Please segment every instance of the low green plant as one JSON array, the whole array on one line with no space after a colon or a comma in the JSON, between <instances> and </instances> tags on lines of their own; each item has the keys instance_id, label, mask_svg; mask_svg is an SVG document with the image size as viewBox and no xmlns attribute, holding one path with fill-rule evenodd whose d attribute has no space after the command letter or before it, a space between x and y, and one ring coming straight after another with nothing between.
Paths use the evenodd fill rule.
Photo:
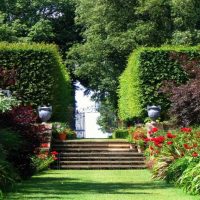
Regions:
<instances>
[{"instance_id":1,"label":"low green plant","mask_svg":"<svg viewBox=\"0 0 200 200\"><path fill-rule=\"evenodd\" d=\"M173 161L171 165L169 165L169 166L166 173L166 180L169 184L171 182L175 183L185 170L186 170L190 163L192 159L191 157L184 157L177 159Z\"/></svg>"},{"instance_id":2,"label":"low green plant","mask_svg":"<svg viewBox=\"0 0 200 200\"><path fill-rule=\"evenodd\" d=\"M0 112L1 112L3 113L12 109L12 107L19 105L20 101L19 101L14 97L8 97L4 96L0 91Z\"/></svg>"},{"instance_id":3,"label":"low green plant","mask_svg":"<svg viewBox=\"0 0 200 200\"><path fill-rule=\"evenodd\" d=\"M165 180L167 175L167 171L169 166L174 160L175 159L171 156L167 157L168 156L161 156L157 158L155 164L154 163L152 174L153 172L152 178L158 180Z\"/></svg>"},{"instance_id":4,"label":"low green plant","mask_svg":"<svg viewBox=\"0 0 200 200\"><path fill-rule=\"evenodd\" d=\"M17 153L20 146L22 144L20 136L15 132L7 128L8 129L0 129L0 153L1 151L0 158L0 187L2 191L5 191L9 189L15 184L16 180L19 180L20 178L18 174L17 175L17 170L15 170L13 161L11 158L15 153L16 152Z\"/></svg>"},{"instance_id":5,"label":"low green plant","mask_svg":"<svg viewBox=\"0 0 200 200\"><path fill-rule=\"evenodd\" d=\"M67 135L67 139L76 139L76 132L71 129L68 129Z\"/></svg>"},{"instance_id":6,"label":"low green plant","mask_svg":"<svg viewBox=\"0 0 200 200\"><path fill-rule=\"evenodd\" d=\"M3 198L3 194L1 188L0 190L0 200L4 199Z\"/></svg>"},{"instance_id":7,"label":"low green plant","mask_svg":"<svg viewBox=\"0 0 200 200\"><path fill-rule=\"evenodd\" d=\"M0 160L0 186L1 190L6 191L10 190L9 189L15 185L15 182L18 178L19 180L19 177L16 172L15 172L13 167L12 167L10 163L5 160Z\"/></svg>"},{"instance_id":8,"label":"low green plant","mask_svg":"<svg viewBox=\"0 0 200 200\"><path fill-rule=\"evenodd\" d=\"M128 129L122 128L118 128L120 129L117 129L113 132L112 137L114 139L118 138L127 139L129 135Z\"/></svg>"},{"instance_id":9,"label":"low green plant","mask_svg":"<svg viewBox=\"0 0 200 200\"><path fill-rule=\"evenodd\" d=\"M181 186L186 192L196 195L199 195L200 193L200 162L198 162L198 164L193 163L184 171L182 175L177 182L177 184Z\"/></svg>"},{"instance_id":10,"label":"low green plant","mask_svg":"<svg viewBox=\"0 0 200 200\"><path fill-rule=\"evenodd\" d=\"M36 173L46 170L50 165L52 163L56 160L57 160L57 157L56 157L58 153L56 151L52 151L49 155L48 152L41 152L37 155L35 155L31 157L32 164L33 168L34 166L35 172Z\"/></svg>"},{"instance_id":11,"label":"low green plant","mask_svg":"<svg viewBox=\"0 0 200 200\"><path fill-rule=\"evenodd\" d=\"M54 122L53 125L52 129L53 127L53 132L58 134L62 133L66 133L67 134L70 129L68 124L63 122Z\"/></svg>"}]
</instances>

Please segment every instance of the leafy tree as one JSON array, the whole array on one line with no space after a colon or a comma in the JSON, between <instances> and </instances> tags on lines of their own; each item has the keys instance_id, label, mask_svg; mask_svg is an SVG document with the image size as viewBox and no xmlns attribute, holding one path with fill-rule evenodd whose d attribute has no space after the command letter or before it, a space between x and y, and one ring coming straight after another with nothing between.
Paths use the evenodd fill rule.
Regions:
<instances>
[{"instance_id":1,"label":"leafy tree","mask_svg":"<svg viewBox=\"0 0 200 200\"><path fill-rule=\"evenodd\" d=\"M116 112L115 108L112 107L109 102L105 101L104 101L100 104L99 111L101 114L98 119L97 122L100 126L102 131L105 132L109 132L107 133L113 132L113 130L117 128L118 124L117 116L117 112Z\"/></svg>"},{"instance_id":2,"label":"leafy tree","mask_svg":"<svg viewBox=\"0 0 200 200\"><path fill-rule=\"evenodd\" d=\"M117 90L119 83L118 78L124 69L126 64L127 58L130 53L134 49L141 45L150 46L158 46L170 39L172 26L169 1L151 0L152 1L134 0L100 0L96 1L84 0L77 0L76 19L77 25L82 26L82 32L83 42L73 46L67 54L68 64L76 76L81 82L85 86L95 92L95 98L100 100L110 102L105 105L110 106L116 110L118 98L117 95Z\"/></svg>"},{"instance_id":3,"label":"leafy tree","mask_svg":"<svg viewBox=\"0 0 200 200\"><path fill-rule=\"evenodd\" d=\"M173 20L173 25L174 27L171 44L180 44L184 45L185 44L194 45L199 43L200 41L200 1L196 0L184 0L186 1L180 0L172 0L171 9Z\"/></svg>"},{"instance_id":4,"label":"leafy tree","mask_svg":"<svg viewBox=\"0 0 200 200\"><path fill-rule=\"evenodd\" d=\"M32 42L30 41L39 42L56 43L63 51L67 50L74 42L80 39L78 33L77 28L74 23L75 11L75 4L73 0L56 0L58 1L50 0L8 0L0 2L0 41L8 41L10 42L15 41Z\"/></svg>"}]
</instances>

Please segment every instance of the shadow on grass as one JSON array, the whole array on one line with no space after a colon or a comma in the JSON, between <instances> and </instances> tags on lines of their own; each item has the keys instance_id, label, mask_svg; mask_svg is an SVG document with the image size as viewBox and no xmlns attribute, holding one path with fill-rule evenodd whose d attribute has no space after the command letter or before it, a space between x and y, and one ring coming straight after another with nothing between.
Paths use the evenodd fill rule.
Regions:
<instances>
[{"instance_id":1,"label":"shadow on grass","mask_svg":"<svg viewBox=\"0 0 200 200\"><path fill-rule=\"evenodd\" d=\"M155 194L153 189L161 189L168 188L171 186L164 183L158 182L153 182L155 183L150 182L144 183L139 182L129 183L118 182L114 183L106 182L93 182L85 180L77 179L62 177L35 177L28 181L27 181L19 185L16 189L16 192L20 195L11 195L8 200L20 199L22 195L26 197L31 200L36 199L41 199L45 197L49 194L48 199L62 199L62 196L68 196L76 194L76 195L93 194L131 194L148 195Z\"/></svg>"}]
</instances>

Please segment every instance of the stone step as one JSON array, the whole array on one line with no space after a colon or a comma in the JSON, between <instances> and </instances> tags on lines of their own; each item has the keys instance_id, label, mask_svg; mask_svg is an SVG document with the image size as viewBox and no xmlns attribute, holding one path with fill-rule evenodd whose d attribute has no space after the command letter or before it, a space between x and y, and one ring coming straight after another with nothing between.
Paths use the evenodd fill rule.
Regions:
<instances>
[{"instance_id":1,"label":"stone step","mask_svg":"<svg viewBox=\"0 0 200 200\"><path fill-rule=\"evenodd\" d=\"M90 141L74 140L57 140L55 138L53 142L55 143L70 144L129 144L129 142L123 140L123 141L116 140L108 141L100 141L102 140L96 141Z\"/></svg>"},{"instance_id":2,"label":"stone step","mask_svg":"<svg viewBox=\"0 0 200 200\"><path fill-rule=\"evenodd\" d=\"M146 163L143 161L109 161L111 160L104 161L98 160L100 161L60 161L60 164L63 165L75 165L73 164L80 165L95 165L93 164L98 165L115 165L113 164L122 165L143 165Z\"/></svg>"},{"instance_id":3,"label":"stone step","mask_svg":"<svg viewBox=\"0 0 200 200\"><path fill-rule=\"evenodd\" d=\"M118 156L128 157L126 156L135 157L143 157L143 154L142 153L134 152L128 151L130 152L115 152L109 151L111 152L100 152L102 153L96 152L61 152L58 154L62 157L63 156L73 157L71 156L78 157L104 157L113 156L120 157Z\"/></svg>"},{"instance_id":4,"label":"stone step","mask_svg":"<svg viewBox=\"0 0 200 200\"><path fill-rule=\"evenodd\" d=\"M59 152L58 159L53 167L56 169L142 169L146 168L145 165L145 159L143 154L137 152L136 145L132 145L125 141L111 141L113 142L105 141L93 141L95 142L87 141L71 141L65 140L67 141L54 141L52 148Z\"/></svg>"},{"instance_id":5,"label":"stone step","mask_svg":"<svg viewBox=\"0 0 200 200\"><path fill-rule=\"evenodd\" d=\"M111 144L113 143L109 144L111 143L107 144L98 144L100 143L96 144L77 144L61 143L56 143L56 144L54 143L53 147L56 148L64 147L67 148L130 148L130 144Z\"/></svg>"},{"instance_id":6,"label":"stone step","mask_svg":"<svg viewBox=\"0 0 200 200\"><path fill-rule=\"evenodd\" d=\"M110 157L89 157L91 156L83 157L71 157L63 156L59 158L61 159L59 160L71 161L75 160L76 161L83 161L92 160L97 161L101 160L100 161L104 160L104 161L108 160L112 161L110 160L115 160L122 161L120 160L136 161L143 161L145 160L144 157L132 157L134 156L130 157L131 156L127 157L116 157L118 156L112 157L114 156Z\"/></svg>"},{"instance_id":7,"label":"stone step","mask_svg":"<svg viewBox=\"0 0 200 200\"><path fill-rule=\"evenodd\" d=\"M108 151L115 152L127 152L131 151L129 148L123 148L125 149L121 148L68 148L58 147L55 149L59 152L65 152L63 151L67 152L65 151L70 152L110 152ZM137 151L135 150L131 150L133 151ZM56 147L51 147L54 148Z\"/></svg>"},{"instance_id":8,"label":"stone step","mask_svg":"<svg viewBox=\"0 0 200 200\"><path fill-rule=\"evenodd\" d=\"M69 165L53 166L54 169L144 169L147 167L144 165L123 165L117 164L119 165Z\"/></svg>"}]
</instances>

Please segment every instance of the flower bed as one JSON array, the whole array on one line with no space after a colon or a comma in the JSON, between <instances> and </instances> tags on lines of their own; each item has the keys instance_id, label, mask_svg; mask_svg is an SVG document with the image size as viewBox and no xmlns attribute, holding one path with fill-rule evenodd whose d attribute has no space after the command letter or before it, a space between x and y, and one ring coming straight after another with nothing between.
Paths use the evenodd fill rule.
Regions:
<instances>
[{"instance_id":1,"label":"flower bed","mask_svg":"<svg viewBox=\"0 0 200 200\"><path fill-rule=\"evenodd\" d=\"M200 164L200 129L198 128L194 129L185 127L178 130L168 131L167 132L159 130L151 130L150 137L143 140L149 145L145 152L147 159L147 166L152 169L153 174L153 178L158 179L166 180L168 182L172 182L176 185L184 188L188 192L194 194L200 194L200 172L199 168Z\"/></svg>"}]
</instances>

